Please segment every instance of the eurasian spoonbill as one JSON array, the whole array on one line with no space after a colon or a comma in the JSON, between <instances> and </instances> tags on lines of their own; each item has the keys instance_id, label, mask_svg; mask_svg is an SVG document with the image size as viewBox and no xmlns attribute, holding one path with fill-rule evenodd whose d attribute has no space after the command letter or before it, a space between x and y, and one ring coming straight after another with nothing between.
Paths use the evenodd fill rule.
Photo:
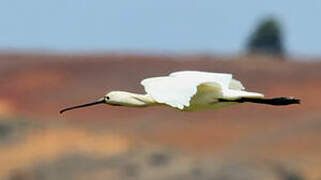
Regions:
<instances>
[{"instance_id":1,"label":"eurasian spoonbill","mask_svg":"<svg viewBox=\"0 0 321 180\"><path fill-rule=\"evenodd\" d=\"M156 77L148 78L141 81L141 83L144 87L146 94L139 94L121 91L112 91L106 94L105 96L94 102L62 109L60 113L77 108L85 107L98 104L106 104L118 106L137 107L143 107L155 105L166 105L184 111L194 111L204 109L214 109L234 104L238 104L246 102L280 106L281 105L300 104L300 100L292 97L287 97L265 98L263 94L254 92L245 91L243 86L240 81L233 79L231 74L221 73L215 73L195 71L180 71L172 73L168 76Z\"/></svg>"}]
</instances>

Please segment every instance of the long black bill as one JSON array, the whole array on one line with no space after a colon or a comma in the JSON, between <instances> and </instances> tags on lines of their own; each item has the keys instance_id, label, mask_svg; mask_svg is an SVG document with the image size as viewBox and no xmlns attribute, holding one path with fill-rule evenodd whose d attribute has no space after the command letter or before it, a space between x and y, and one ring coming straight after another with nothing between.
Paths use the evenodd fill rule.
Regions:
<instances>
[{"instance_id":1,"label":"long black bill","mask_svg":"<svg viewBox=\"0 0 321 180\"><path fill-rule=\"evenodd\" d=\"M73 110L71 109L81 108L94 105L101 104L105 103L105 99L103 98L101 99L98 100L98 101L86 104L75 106L66 108L59 111L60 113L61 114L65 112L66 111Z\"/></svg>"}]
</instances>

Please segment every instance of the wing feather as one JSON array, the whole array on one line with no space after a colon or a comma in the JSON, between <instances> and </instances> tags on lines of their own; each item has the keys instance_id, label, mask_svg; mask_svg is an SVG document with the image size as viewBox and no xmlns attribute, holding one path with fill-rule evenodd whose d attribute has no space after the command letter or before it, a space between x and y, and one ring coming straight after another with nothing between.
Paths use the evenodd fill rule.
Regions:
<instances>
[{"instance_id":1,"label":"wing feather","mask_svg":"<svg viewBox=\"0 0 321 180\"><path fill-rule=\"evenodd\" d=\"M232 74L222 73L201 72L199 72L201 71L177 71L179 72L174 72L169 75L169 76L174 77L183 77L197 79L203 82L215 82L219 84L223 89L228 88L230 83L232 79Z\"/></svg>"},{"instance_id":2,"label":"wing feather","mask_svg":"<svg viewBox=\"0 0 321 180\"><path fill-rule=\"evenodd\" d=\"M170 106L182 109L186 106L190 106L190 100L193 95L196 94L197 90L198 82L194 81L191 80L187 78L173 77L158 77L156 78L151 78L143 80L141 83L144 87L146 92L158 102L170 105Z\"/></svg>"},{"instance_id":3,"label":"wing feather","mask_svg":"<svg viewBox=\"0 0 321 180\"><path fill-rule=\"evenodd\" d=\"M143 85L146 92L159 103L163 103L182 110L186 107L190 106L190 102L192 98L197 92L199 86L206 83L210 83L214 90L221 93L221 98L228 99L236 99L242 97L256 98L260 98L264 97L263 94L252 92L243 91L244 88L240 81L233 79L231 74L220 73L216 73L193 71L181 71L172 73L168 76L158 77L154 77L146 79L140 82Z\"/></svg>"},{"instance_id":4,"label":"wing feather","mask_svg":"<svg viewBox=\"0 0 321 180\"><path fill-rule=\"evenodd\" d=\"M142 81L141 83L144 87L146 92L158 102L170 105L170 106L182 109L189 106L191 98L197 93L197 87L204 83L213 83L217 85L221 89L227 88L232 78L231 74L212 73L193 71L182 71L180 72L171 73L169 76L149 78Z\"/></svg>"},{"instance_id":5,"label":"wing feather","mask_svg":"<svg viewBox=\"0 0 321 180\"><path fill-rule=\"evenodd\" d=\"M245 90L245 89L241 82L235 79L232 79L229 85L229 89L240 90Z\"/></svg>"}]
</instances>

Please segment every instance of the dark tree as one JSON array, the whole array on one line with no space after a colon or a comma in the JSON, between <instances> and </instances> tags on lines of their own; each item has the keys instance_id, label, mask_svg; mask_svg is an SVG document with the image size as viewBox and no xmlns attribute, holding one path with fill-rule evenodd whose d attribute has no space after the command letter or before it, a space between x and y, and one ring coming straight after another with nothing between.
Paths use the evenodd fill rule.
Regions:
<instances>
[{"instance_id":1,"label":"dark tree","mask_svg":"<svg viewBox=\"0 0 321 180\"><path fill-rule=\"evenodd\" d=\"M248 52L252 54L258 54L283 56L284 54L283 40L280 23L276 20L273 18L267 18L269 19L264 19L258 26L251 36L250 36L248 44Z\"/></svg>"}]
</instances>

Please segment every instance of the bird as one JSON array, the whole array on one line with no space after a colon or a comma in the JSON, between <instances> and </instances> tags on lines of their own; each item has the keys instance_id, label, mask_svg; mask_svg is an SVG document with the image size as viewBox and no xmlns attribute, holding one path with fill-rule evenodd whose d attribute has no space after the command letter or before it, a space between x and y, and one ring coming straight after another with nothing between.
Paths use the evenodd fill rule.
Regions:
<instances>
[{"instance_id":1,"label":"bird","mask_svg":"<svg viewBox=\"0 0 321 180\"><path fill-rule=\"evenodd\" d=\"M232 74L226 73L220 73L196 71L179 71L171 73L167 76L155 77L148 78L141 81L141 85L145 88L146 94L140 94L122 91L112 91L108 93L101 98L93 102L76 106L69 107L61 110L61 114L70 110L100 104L106 104L115 106L136 107L144 107L160 105L164 105L172 107L181 111L192 111L190 112L206 109L215 109L236 104L251 103L280 106L295 104L300 104L300 99L292 97L283 97L265 98L262 93L244 91L246 90L240 81L233 78Z\"/></svg>"}]
</instances>

